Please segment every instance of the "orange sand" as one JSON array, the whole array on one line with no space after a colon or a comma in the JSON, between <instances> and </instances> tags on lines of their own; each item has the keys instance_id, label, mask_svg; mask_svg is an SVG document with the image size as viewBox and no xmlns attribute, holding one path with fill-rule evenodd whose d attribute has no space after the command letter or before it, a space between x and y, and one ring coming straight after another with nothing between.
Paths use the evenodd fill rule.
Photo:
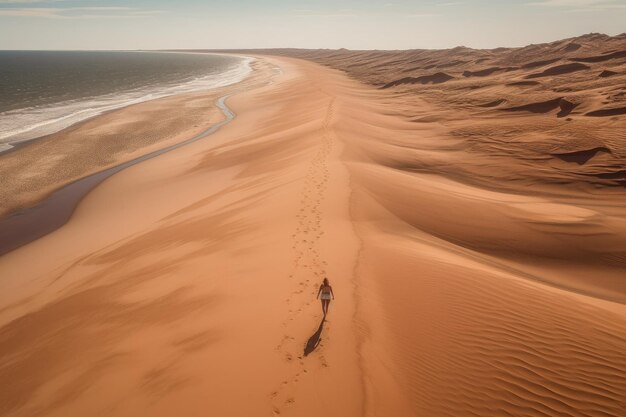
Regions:
<instances>
[{"instance_id":1,"label":"orange sand","mask_svg":"<svg viewBox=\"0 0 626 417\"><path fill-rule=\"evenodd\" d=\"M412 122L398 112L401 98L351 79L340 72L298 59L265 57L284 71L270 84L251 88L228 99L238 118L210 137L127 169L105 181L83 200L69 223L57 231L0 258L0 416L32 416L318 416L624 416L626 409L626 290L623 278L626 228L624 196L613 189L567 188L567 193L509 183L497 188L458 179L466 171L454 169L475 155L449 137L448 125ZM338 298L331 304L320 347L304 358L303 345L319 325L321 309L314 297L320 280L327 274ZM499 169L478 154L480 175L502 185ZM404 107L434 118L441 111L434 103L406 101Z\"/></svg>"}]
</instances>

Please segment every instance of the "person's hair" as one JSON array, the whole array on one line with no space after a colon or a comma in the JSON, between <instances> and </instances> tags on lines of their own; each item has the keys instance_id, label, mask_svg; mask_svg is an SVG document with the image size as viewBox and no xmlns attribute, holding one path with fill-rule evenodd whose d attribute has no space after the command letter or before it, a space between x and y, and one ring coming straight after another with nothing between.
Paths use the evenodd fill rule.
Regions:
<instances>
[{"instance_id":1,"label":"person's hair","mask_svg":"<svg viewBox=\"0 0 626 417\"><path fill-rule=\"evenodd\" d=\"M323 282L325 285L329 285L329 282L327 278L324 278Z\"/></svg>"}]
</instances>

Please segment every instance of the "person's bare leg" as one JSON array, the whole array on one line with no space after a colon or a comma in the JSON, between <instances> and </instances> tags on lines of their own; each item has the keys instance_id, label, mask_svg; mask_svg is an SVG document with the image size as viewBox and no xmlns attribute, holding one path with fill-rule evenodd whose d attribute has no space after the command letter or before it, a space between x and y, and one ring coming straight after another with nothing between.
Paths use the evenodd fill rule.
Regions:
<instances>
[{"instance_id":1,"label":"person's bare leg","mask_svg":"<svg viewBox=\"0 0 626 417\"><path fill-rule=\"evenodd\" d=\"M319 300L321 301L322 309L324 316L326 315L325 306L325 302L327 301L323 299Z\"/></svg>"}]
</instances>

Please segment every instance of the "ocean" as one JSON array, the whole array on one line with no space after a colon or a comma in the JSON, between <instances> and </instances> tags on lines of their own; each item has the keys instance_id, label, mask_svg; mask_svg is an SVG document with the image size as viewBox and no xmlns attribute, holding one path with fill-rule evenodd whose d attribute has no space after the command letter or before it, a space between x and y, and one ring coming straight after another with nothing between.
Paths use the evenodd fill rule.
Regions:
<instances>
[{"instance_id":1,"label":"ocean","mask_svg":"<svg viewBox=\"0 0 626 417\"><path fill-rule=\"evenodd\" d=\"M10 148L11 144L31 139L55 132L78 122L109 110L152 99L180 93L213 89L239 82L251 72L251 58L195 53L100 51L0 51L0 152Z\"/></svg>"}]
</instances>

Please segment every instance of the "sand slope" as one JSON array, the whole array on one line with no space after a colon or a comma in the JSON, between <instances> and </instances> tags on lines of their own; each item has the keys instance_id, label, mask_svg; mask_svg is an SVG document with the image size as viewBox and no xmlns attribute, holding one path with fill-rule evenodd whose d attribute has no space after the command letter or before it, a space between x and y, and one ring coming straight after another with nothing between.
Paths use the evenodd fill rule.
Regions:
<instances>
[{"instance_id":1,"label":"sand slope","mask_svg":"<svg viewBox=\"0 0 626 417\"><path fill-rule=\"evenodd\" d=\"M480 147L480 132L507 121L518 130L534 122L561 120L550 112L517 116L500 111L463 122L461 114L406 91L404 84L382 89L366 85L318 64L286 58L264 58L283 69L270 85L255 87L228 100L238 117L210 138L142 163L108 179L85 198L68 224L56 232L0 258L0 385L0 415L218 416L623 416L626 409L626 285L622 279L626 261L624 191L611 181L569 173L588 155L565 156L576 161L525 158L553 137L540 131L525 144L502 141L498 153ZM323 275L328 275L337 296L321 334L321 345L307 357L302 356L306 342L319 327L321 316L314 292ZM619 117L601 126L616 136ZM613 142L603 144L615 159L622 151ZM607 157L601 148L590 159ZM518 149L532 149L518 158Z\"/></svg>"},{"instance_id":2,"label":"sand slope","mask_svg":"<svg viewBox=\"0 0 626 417\"><path fill-rule=\"evenodd\" d=\"M349 193L347 171L337 158L341 150L332 129L335 111L333 97L287 64L281 83L232 98L229 102L239 115L233 123L209 140L196 143L131 168L105 182L82 202L69 224L54 233L1 258L3 282L0 338L2 395L0 399L1 415L91 415L104 412L110 415L272 415L276 413L362 415L362 392L356 336L352 329L354 272L358 243L348 216ZM315 297L316 286L324 273L337 278L332 282L341 302L325 325L322 343L315 355L303 360L304 343L322 319Z\"/></svg>"}]
</instances>

